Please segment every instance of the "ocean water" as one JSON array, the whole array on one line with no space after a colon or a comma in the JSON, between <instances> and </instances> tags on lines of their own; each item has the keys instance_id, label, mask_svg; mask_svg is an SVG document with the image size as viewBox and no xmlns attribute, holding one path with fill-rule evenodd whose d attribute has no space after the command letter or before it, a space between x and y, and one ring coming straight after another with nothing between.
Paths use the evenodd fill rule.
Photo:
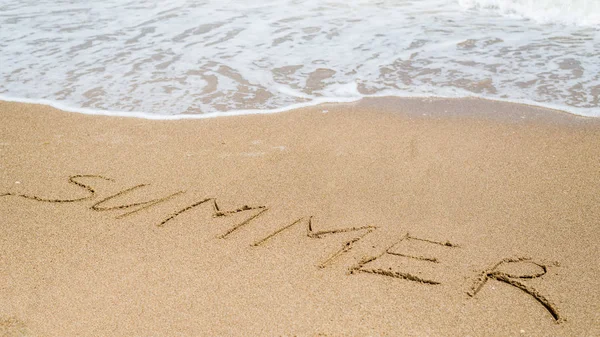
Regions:
<instances>
[{"instance_id":1,"label":"ocean water","mask_svg":"<svg viewBox=\"0 0 600 337\"><path fill-rule=\"evenodd\" d=\"M0 4L0 99L47 103L71 111L167 118L195 117L277 111L324 102L344 102L372 96L404 96L479 97L525 103L556 108L577 114L600 117L600 0L267 0L212 1L184 0L159 1L103 0L72 1L2 0Z\"/></svg>"}]
</instances>

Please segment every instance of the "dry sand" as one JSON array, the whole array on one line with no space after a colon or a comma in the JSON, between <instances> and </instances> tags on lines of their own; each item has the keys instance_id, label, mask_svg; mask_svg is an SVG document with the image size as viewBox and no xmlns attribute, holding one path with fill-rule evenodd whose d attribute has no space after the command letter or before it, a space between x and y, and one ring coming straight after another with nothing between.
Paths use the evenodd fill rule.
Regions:
<instances>
[{"instance_id":1,"label":"dry sand","mask_svg":"<svg viewBox=\"0 0 600 337\"><path fill-rule=\"evenodd\" d=\"M516 336L600 336L600 122L527 106L470 99L457 100L377 99L342 105L329 105L277 114L180 121L161 121L81 115L36 105L0 102L0 270L0 336L212 336L216 335L393 336L511 335Z\"/></svg>"}]
</instances>

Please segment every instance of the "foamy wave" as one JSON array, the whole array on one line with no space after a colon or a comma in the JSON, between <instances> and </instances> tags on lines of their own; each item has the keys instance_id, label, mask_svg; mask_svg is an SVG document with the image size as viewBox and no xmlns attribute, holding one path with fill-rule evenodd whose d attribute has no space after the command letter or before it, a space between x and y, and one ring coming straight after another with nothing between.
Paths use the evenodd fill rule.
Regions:
<instances>
[{"instance_id":1,"label":"foamy wave","mask_svg":"<svg viewBox=\"0 0 600 337\"><path fill-rule=\"evenodd\" d=\"M329 97L323 97L311 100L305 103L294 104L274 109L255 109L235 110L214 112L199 114L160 114L137 111L120 111L84 108L71 105L58 101L42 99L32 99L0 95L0 101L44 105L52 107L64 111L92 115L118 117L137 118L155 120L172 120L197 119L258 114L269 114L304 108L311 107L327 103L349 103L356 102L364 97L349 97L345 98Z\"/></svg>"},{"instance_id":2,"label":"foamy wave","mask_svg":"<svg viewBox=\"0 0 600 337\"><path fill-rule=\"evenodd\" d=\"M540 23L556 23L572 25L589 26L596 26L600 25L600 1L596 0L458 0L462 7L472 9L485 9L495 11L502 14L515 15L524 18L531 19Z\"/></svg>"},{"instance_id":3,"label":"foamy wave","mask_svg":"<svg viewBox=\"0 0 600 337\"><path fill-rule=\"evenodd\" d=\"M350 1L338 0L271 0L267 1L173 0L167 2L114 0L95 0L72 2L3 0L0 6L0 96L46 101L75 110L139 115L135 111L160 115L203 114L218 115L245 112L278 111L292 107L386 95L401 96L483 97L493 99L528 102L586 115L600 115L600 36L597 29L577 26L540 25L531 20L518 19L477 10L464 10L457 0Z\"/></svg>"}]
</instances>

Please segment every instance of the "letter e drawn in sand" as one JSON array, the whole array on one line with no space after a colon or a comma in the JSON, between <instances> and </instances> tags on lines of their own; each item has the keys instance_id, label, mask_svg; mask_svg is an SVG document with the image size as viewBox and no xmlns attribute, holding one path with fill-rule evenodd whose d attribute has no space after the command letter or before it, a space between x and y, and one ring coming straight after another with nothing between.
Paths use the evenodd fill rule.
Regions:
<instances>
[{"instance_id":1,"label":"letter e drawn in sand","mask_svg":"<svg viewBox=\"0 0 600 337\"><path fill-rule=\"evenodd\" d=\"M403 242L413 240L441 246L449 248L456 248L460 246L450 243L449 241L443 242L434 241L410 236L407 232L402 238L391 245L378 255L369 257L363 259L357 264L349 269L350 274L354 274L356 272L375 274L417 282L429 285L437 285L442 284L438 281L427 279L417 276L407 272L396 271L389 269L388 270L380 268L366 268L365 266L386 255L394 256L418 260L437 264L440 263L438 259L434 257L429 257L399 253L394 250L394 248Z\"/></svg>"},{"instance_id":2,"label":"letter e drawn in sand","mask_svg":"<svg viewBox=\"0 0 600 337\"><path fill-rule=\"evenodd\" d=\"M521 258L506 258L495 264L493 267L482 272L476 280L471 288L472 289L466 293L473 298L484 286L490 278L513 286L521 290L531 296L543 306L552 316L556 323L560 323L565 320L561 315L555 305L549 300L535 289L517 280L533 279L541 277L547 273L547 266L543 264L532 261L532 259L519 257ZM517 274L506 272L499 270L502 266L507 266L514 263L523 263L530 264L539 270L538 272Z\"/></svg>"},{"instance_id":3,"label":"letter e drawn in sand","mask_svg":"<svg viewBox=\"0 0 600 337\"><path fill-rule=\"evenodd\" d=\"M290 228L305 221L307 222L306 231L306 236L313 239L318 239L329 235L359 231L364 233L343 243L341 248L333 253L327 258L317 265L320 268L324 268L332 263L337 259L352 249L354 244L378 228L370 225L357 227L350 227L339 229L314 231L312 226L313 220L313 216L298 218L297 220L285 226L278 229L267 236L253 243L252 246L259 246L263 245L268 241Z\"/></svg>"}]
</instances>

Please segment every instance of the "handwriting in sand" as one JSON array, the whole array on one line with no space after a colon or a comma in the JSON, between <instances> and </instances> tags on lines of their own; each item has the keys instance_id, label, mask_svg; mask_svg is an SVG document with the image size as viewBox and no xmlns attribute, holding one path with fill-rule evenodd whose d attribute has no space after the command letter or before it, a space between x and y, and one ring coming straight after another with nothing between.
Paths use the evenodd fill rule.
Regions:
<instances>
[{"instance_id":1,"label":"handwriting in sand","mask_svg":"<svg viewBox=\"0 0 600 337\"><path fill-rule=\"evenodd\" d=\"M526 284L527 280L539 278L545 275L550 265L528 258L520 257L516 258L506 258L481 271L466 294L472 297L476 296L489 281L499 281L517 288L541 304L558 324L564 320L556 306L548 298L532 287ZM402 248L403 244L418 242L448 249L461 249L457 244L446 241L438 241L411 236L408 232L391 245L362 260L348 268L349 274L363 273L384 276L432 286L442 284L443 281L420 276L410 272L382 267L374 261L385 263L386 258L415 259L435 266L443 264L436 256L417 255L413 253L403 253ZM306 236L312 239L343 233L355 232L356 236L342 243L341 247L330 254L316 265L320 268L325 268L349 252L366 236L376 231L379 227L370 225L329 230L313 230L313 216L307 216L292 221L269 234L254 241L251 245L255 247L264 245L292 227L304 225L306 229ZM219 235L217 239L225 239L241 228L250 224L270 209L264 205L250 206L246 205L230 210L224 210L219 207L216 198L202 198L182 207L167 215L155 225L161 228L172 222L180 215L202 206L212 207L212 217L223 217L244 212L253 213L243 220L233 225ZM90 205L89 209L95 211L125 211L115 216L116 220L127 217L187 193L182 190L152 199L113 206L104 206L108 201L123 197L132 192L149 185L139 184L121 190ZM96 179L113 181L113 179L98 175L73 175L68 178L68 182L85 191L85 196L70 198L46 198L36 195L5 192L0 197L17 197L41 202L58 203L70 203L92 201L97 193L94 187L87 182ZM527 264L536 271L528 273L513 274L502 269L511 264Z\"/></svg>"}]
</instances>

